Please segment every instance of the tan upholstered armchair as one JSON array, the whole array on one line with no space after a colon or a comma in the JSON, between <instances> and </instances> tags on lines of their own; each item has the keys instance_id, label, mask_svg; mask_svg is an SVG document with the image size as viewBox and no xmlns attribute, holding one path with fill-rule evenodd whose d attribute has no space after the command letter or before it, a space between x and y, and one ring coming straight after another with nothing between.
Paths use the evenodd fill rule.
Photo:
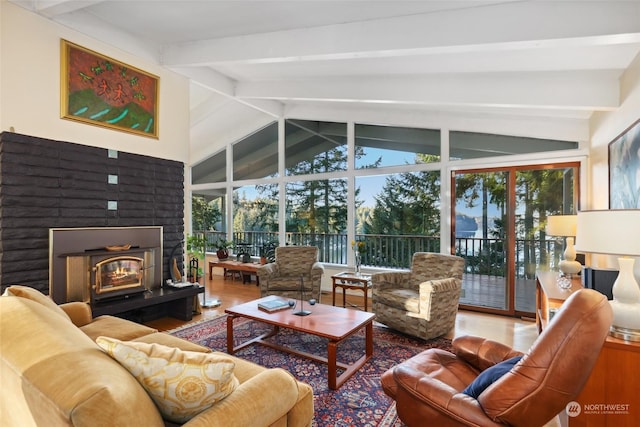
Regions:
<instances>
[{"instance_id":1,"label":"tan upholstered armchair","mask_svg":"<svg viewBox=\"0 0 640 427\"><path fill-rule=\"evenodd\" d=\"M260 292L262 297L269 295L277 295L289 298L300 299L300 280L302 275L304 285L302 297L306 300L313 298L320 302L321 278L324 272L324 268L318 260L319 250L314 246L285 246L275 248L275 262L261 266L257 271L260 283Z\"/></svg>"},{"instance_id":2,"label":"tan upholstered armchair","mask_svg":"<svg viewBox=\"0 0 640 427\"><path fill-rule=\"evenodd\" d=\"M588 379L599 355L613 318L612 310L605 296L594 290L581 289L570 296L526 354L520 353L503 344L479 337L463 336L453 340L454 354L437 348L426 350L392 368L381 376L382 389L395 400L398 416L408 427L429 426L449 427L454 426L509 426L536 427L545 425L577 398ZM505 361L510 359L512 363L506 366ZM522 358L514 361L513 356Z\"/></svg>"},{"instance_id":3,"label":"tan upholstered armchair","mask_svg":"<svg viewBox=\"0 0 640 427\"><path fill-rule=\"evenodd\" d=\"M376 315L376 321L407 334L427 340L446 334L454 327L456 317L465 262L463 258L456 256L436 253L418 252L413 255L410 271L385 272L372 274L372 295L373 311Z\"/></svg>"}]
</instances>

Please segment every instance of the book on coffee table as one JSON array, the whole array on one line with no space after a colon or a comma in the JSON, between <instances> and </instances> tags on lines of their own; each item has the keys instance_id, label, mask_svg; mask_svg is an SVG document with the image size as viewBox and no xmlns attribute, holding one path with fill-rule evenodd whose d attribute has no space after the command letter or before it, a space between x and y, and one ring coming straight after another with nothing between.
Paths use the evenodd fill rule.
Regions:
<instances>
[{"instance_id":1,"label":"book on coffee table","mask_svg":"<svg viewBox=\"0 0 640 427\"><path fill-rule=\"evenodd\" d=\"M289 308L290 306L288 301L283 299L272 299L274 300L269 300L258 303L258 309L268 312L274 312Z\"/></svg>"}]
</instances>

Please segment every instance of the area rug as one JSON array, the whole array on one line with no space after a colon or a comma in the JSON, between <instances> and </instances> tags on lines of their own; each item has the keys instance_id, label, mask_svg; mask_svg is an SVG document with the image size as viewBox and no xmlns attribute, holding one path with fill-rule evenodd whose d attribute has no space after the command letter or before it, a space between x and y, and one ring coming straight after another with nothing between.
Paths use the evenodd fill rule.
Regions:
<instances>
[{"instance_id":1,"label":"area rug","mask_svg":"<svg viewBox=\"0 0 640 427\"><path fill-rule=\"evenodd\" d=\"M236 356L266 367L282 367L288 370L299 380L310 384L314 391L314 402L315 412L313 426L322 427L371 426L392 427L404 426L397 416L393 400L385 395L380 385L380 377L384 372L398 363L428 348L440 348L451 351L451 340L442 338L426 341L415 339L392 331L381 325L374 325L374 356L337 390L329 390L327 383L327 368L324 364L286 353L258 344L251 345L237 352ZM226 352L226 314L217 318L190 325L171 331L171 334L218 351ZM326 356L326 339L288 330L283 328L279 334L271 339L282 345L289 346L305 352ZM349 363L358 359L364 354L364 330L346 340L338 346L338 361ZM234 324L234 337L237 345L268 330L268 325L246 319L235 319Z\"/></svg>"}]
</instances>

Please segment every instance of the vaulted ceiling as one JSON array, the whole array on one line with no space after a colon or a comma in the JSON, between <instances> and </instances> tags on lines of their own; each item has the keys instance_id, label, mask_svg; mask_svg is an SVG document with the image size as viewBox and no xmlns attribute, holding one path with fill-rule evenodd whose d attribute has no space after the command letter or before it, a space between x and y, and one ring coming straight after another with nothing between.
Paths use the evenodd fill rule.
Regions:
<instances>
[{"instance_id":1,"label":"vaulted ceiling","mask_svg":"<svg viewBox=\"0 0 640 427\"><path fill-rule=\"evenodd\" d=\"M255 123L256 128L276 117L302 115L307 111L398 110L418 114L434 112L463 117L524 117L560 120L587 120L593 112L617 109L622 99L620 77L640 52L640 0L526 1L457 0L433 1L340 1L252 1L158 0L120 1L80 0L11 0L51 20L165 66L191 79L191 149L195 162L207 155L211 141L237 137L232 131L240 124Z\"/></svg>"}]
</instances>

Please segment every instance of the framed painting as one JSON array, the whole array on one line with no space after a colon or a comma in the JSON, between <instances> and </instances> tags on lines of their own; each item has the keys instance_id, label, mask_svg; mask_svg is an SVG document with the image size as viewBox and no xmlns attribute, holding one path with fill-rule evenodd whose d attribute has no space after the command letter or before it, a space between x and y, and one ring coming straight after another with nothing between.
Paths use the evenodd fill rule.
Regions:
<instances>
[{"instance_id":1,"label":"framed painting","mask_svg":"<svg viewBox=\"0 0 640 427\"><path fill-rule=\"evenodd\" d=\"M640 208L640 120L638 120L610 143L608 147L609 161L609 209L636 209Z\"/></svg>"},{"instance_id":2,"label":"framed painting","mask_svg":"<svg viewBox=\"0 0 640 427\"><path fill-rule=\"evenodd\" d=\"M61 39L61 118L72 120L158 139L158 95L159 77L67 41Z\"/></svg>"}]
</instances>

